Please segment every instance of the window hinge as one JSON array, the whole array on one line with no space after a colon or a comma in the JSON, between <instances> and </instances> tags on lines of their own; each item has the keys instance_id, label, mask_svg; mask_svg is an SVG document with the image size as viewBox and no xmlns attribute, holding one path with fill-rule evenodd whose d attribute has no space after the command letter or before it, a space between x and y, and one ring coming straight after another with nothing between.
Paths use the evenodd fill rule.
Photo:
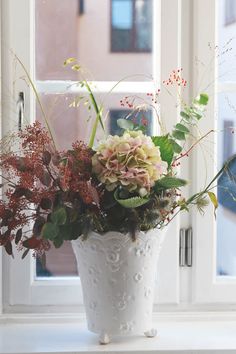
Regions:
<instances>
[{"instance_id":1,"label":"window hinge","mask_svg":"<svg viewBox=\"0 0 236 354\"><path fill-rule=\"evenodd\" d=\"M180 233L179 252L179 263L180 267L191 267L192 265L192 228L185 229L181 228L183 229L180 229Z\"/></svg>"}]
</instances>

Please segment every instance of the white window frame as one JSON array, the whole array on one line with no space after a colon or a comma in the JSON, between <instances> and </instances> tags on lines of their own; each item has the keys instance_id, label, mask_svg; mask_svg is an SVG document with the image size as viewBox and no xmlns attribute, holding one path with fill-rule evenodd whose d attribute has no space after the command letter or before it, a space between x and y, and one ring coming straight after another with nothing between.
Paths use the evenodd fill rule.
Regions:
<instances>
[{"instance_id":1,"label":"white window frame","mask_svg":"<svg viewBox=\"0 0 236 354\"><path fill-rule=\"evenodd\" d=\"M29 256L23 261L16 255L14 261L3 253L3 306L5 312L26 311L47 311L49 305L51 311L74 311L75 305L82 310L82 297L79 279L66 279L61 278L41 280L35 280L32 268L32 261ZM154 42L154 58L156 53L161 52L160 65L155 67L154 77L160 82L168 76L171 69L183 66L187 77L192 78L189 57L183 54L191 51L191 17L192 5L189 0L154 0L156 14L160 10L160 21L155 21L155 31L161 35ZM190 289L187 283L191 273L191 269L179 270L179 227L188 227L190 216L186 214L178 218L170 225L160 258L158 267L162 270L159 275L158 281L159 285L156 295L156 305L158 302L158 308L177 308L178 304L190 300ZM4 37L4 42L21 58L32 77L34 59L33 40L34 28L33 17L34 9L32 0L2 0L3 8L2 20L3 26L3 34L8 36ZM3 63L4 72L3 87L7 86L16 102L17 92L25 89L25 85L19 81L15 82L13 90L12 84L14 76L8 49L4 48ZM179 115L178 108L173 107L173 102L168 96L160 109L162 116L167 118L166 123L167 130L177 122ZM26 108L30 108L28 115L33 117L34 109L34 98L32 92L26 92ZM43 82L39 86L40 91L45 91L45 84L48 90L55 90L54 82L47 83ZM4 133L13 126L4 120ZM66 83L57 83L57 90L61 87L62 91ZM3 103L3 113L8 113L7 104ZM10 121L14 121L16 117L13 112ZM102 84L100 89L106 90L106 84ZM187 100L190 91L186 91L185 95ZM19 41L19 38L25 38L25 41ZM24 18L23 25L19 18ZM127 83L126 83L124 88L127 93ZM134 90L130 85L129 90ZM15 35L17 32L18 40Z\"/></svg>"},{"instance_id":2,"label":"white window frame","mask_svg":"<svg viewBox=\"0 0 236 354\"><path fill-rule=\"evenodd\" d=\"M201 310L230 310L236 308L236 277L224 277L216 278L215 274L216 266L215 258L216 250L215 225L211 206L203 217L195 213L182 215L176 222L172 224L161 255L160 266L164 270L160 275L159 281L158 308L172 310L188 309ZM216 42L216 26L214 14L215 0L200 0L196 1L182 0L162 0L161 13L162 20L159 24L162 28L161 68L157 69L154 77L160 77L159 72L165 78L169 71L170 67L183 66L190 80L193 72L193 91L197 90L199 83L198 74L190 64L190 60L196 57L201 61L206 62L209 58L208 43L214 46ZM19 259L12 260L0 250L0 313L2 308L4 312L27 311L48 311L49 305L51 311L74 311L75 307L82 309L81 292L79 282L73 279L67 280L67 288L63 279L45 280L39 284L34 280L30 271L29 260L23 262ZM13 75L7 50L14 47L14 37L12 31L12 22L20 26L21 8L29 4L29 0L4 0L1 2L2 8L2 30L4 34L2 64L4 74L2 82L3 89L8 88L16 101L16 93L21 89L19 81L13 91L11 84ZM187 227L193 225L194 237L193 269L178 269L178 234L180 226ZM188 177L197 177L192 187L192 192L200 189L205 182L202 172L202 154L196 152L190 164L192 175ZM215 123L213 119L216 106L214 96L211 97L207 118L202 123L204 131L212 129ZM176 120L178 115L176 110L169 111L168 100L162 109L163 116L167 107L168 115L174 118L167 123L171 126ZM235 91L235 84L229 82L214 88L214 92L222 90ZM29 68L29 58L33 62L20 45L18 54ZM205 80L206 85L215 80L217 71L213 70L206 75ZM15 124L9 126L9 122L14 122L15 115L12 111L11 119L3 122L3 134ZM209 159L208 168L208 179L215 173L215 167ZM7 116L7 105L3 99L2 116ZM30 93L26 96L26 100L34 100ZM169 24L164 20L166 15L169 19ZM187 52L194 54L187 56L182 55ZM6 20L12 13L10 23ZM26 101L26 108L32 106ZM65 83L60 83L63 91ZM40 87L44 90L45 81ZM175 21L177 12L179 21ZM50 82L51 89L56 90ZM75 300L70 297L72 292ZM33 10L28 7L28 13ZM172 43L169 49L167 43ZM33 40L28 41L32 46ZM12 44L6 47L7 42ZM168 11L171 7L173 12ZM155 45L156 50L160 49ZM19 266L21 270L18 274ZM178 45L182 42L182 46Z\"/></svg>"},{"instance_id":3,"label":"white window frame","mask_svg":"<svg viewBox=\"0 0 236 354\"><path fill-rule=\"evenodd\" d=\"M212 210L212 205L206 211L203 218L198 213L193 213L192 222L195 237L194 244L194 259L192 291L193 297L193 304L198 306L201 305L208 308L227 309L231 309L235 308L236 302L236 277L224 276L216 276L216 224ZM213 16L217 11L217 4L215 0L199 0L194 3L194 12L196 15L194 29L195 36L194 41L195 44L194 51L195 58L200 62L208 63L211 59L212 55L209 50L208 45L214 48L217 44L217 16ZM212 70L205 71L205 77L202 83L203 87L211 83L210 101L206 117L202 123L205 132L217 127L216 115L217 109L217 103L216 94L227 89L234 90L234 84L228 83L217 85L217 60L212 65ZM195 182L193 187L195 191L205 185L205 172L207 164L207 179L210 181L217 171L216 166L212 161L212 156L206 156L206 164L203 163L203 157L199 149L195 154L193 161L193 173L196 177ZM215 145L215 160L216 162L217 143L216 134L211 136L212 146ZM196 72L194 82L195 88L199 86L199 76Z\"/></svg>"}]
</instances>

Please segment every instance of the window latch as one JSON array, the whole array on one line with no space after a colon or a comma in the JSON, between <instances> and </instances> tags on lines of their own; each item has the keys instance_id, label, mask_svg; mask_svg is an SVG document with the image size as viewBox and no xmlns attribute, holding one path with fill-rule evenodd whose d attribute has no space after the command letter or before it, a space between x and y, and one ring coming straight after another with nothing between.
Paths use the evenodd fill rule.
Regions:
<instances>
[{"instance_id":1,"label":"window latch","mask_svg":"<svg viewBox=\"0 0 236 354\"><path fill-rule=\"evenodd\" d=\"M181 228L183 229L180 229L179 250L179 263L180 267L192 267L192 243L193 239L192 232L192 228L185 229Z\"/></svg>"},{"instance_id":2,"label":"window latch","mask_svg":"<svg viewBox=\"0 0 236 354\"><path fill-rule=\"evenodd\" d=\"M24 92L19 92L17 103L17 107L18 121L18 131L20 131L22 130L22 126L24 119L24 108L25 104L24 99Z\"/></svg>"}]
</instances>

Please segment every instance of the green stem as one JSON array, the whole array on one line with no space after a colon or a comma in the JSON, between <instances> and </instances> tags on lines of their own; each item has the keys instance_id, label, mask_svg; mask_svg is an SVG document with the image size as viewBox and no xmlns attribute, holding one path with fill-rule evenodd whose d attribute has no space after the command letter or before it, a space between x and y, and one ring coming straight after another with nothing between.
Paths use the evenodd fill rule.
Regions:
<instances>
[{"instance_id":1,"label":"green stem","mask_svg":"<svg viewBox=\"0 0 236 354\"><path fill-rule=\"evenodd\" d=\"M84 80L84 82L85 86L88 91L91 102L94 108L96 114L96 118L92 128L92 131L89 142L89 147L91 148L93 147L96 134L98 125L99 122L101 126L104 131L105 131L102 119L102 109L98 107L97 103L90 86L86 80Z\"/></svg>"},{"instance_id":2,"label":"green stem","mask_svg":"<svg viewBox=\"0 0 236 354\"><path fill-rule=\"evenodd\" d=\"M204 190L200 192L195 194L189 198L186 202L186 206L187 205L193 204L194 201L200 197L208 193L208 192L211 188L212 184L217 180L224 171L225 169L225 164L218 172L210 182Z\"/></svg>"},{"instance_id":3,"label":"green stem","mask_svg":"<svg viewBox=\"0 0 236 354\"><path fill-rule=\"evenodd\" d=\"M47 129L52 140L53 145L56 150L56 144L48 122L47 117L41 102L39 95L35 86L28 72L28 71L23 63L17 55L13 53L14 56L21 66L26 75L31 87L32 87L34 93L37 101L39 105L41 112L43 116L43 118L47 127Z\"/></svg>"}]
</instances>

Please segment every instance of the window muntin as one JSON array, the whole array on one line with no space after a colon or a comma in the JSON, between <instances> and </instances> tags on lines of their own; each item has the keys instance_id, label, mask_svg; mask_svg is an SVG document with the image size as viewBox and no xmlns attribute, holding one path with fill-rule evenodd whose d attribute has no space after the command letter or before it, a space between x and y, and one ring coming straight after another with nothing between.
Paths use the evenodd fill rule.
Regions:
<instances>
[{"instance_id":1,"label":"window muntin","mask_svg":"<svg viewBox=\"0 0 236 354\"><path fill-rule=\"evenodd\" d=\"M111 0L111 52L152 52L152 0Z\"/></svg>"}]
</instances>

